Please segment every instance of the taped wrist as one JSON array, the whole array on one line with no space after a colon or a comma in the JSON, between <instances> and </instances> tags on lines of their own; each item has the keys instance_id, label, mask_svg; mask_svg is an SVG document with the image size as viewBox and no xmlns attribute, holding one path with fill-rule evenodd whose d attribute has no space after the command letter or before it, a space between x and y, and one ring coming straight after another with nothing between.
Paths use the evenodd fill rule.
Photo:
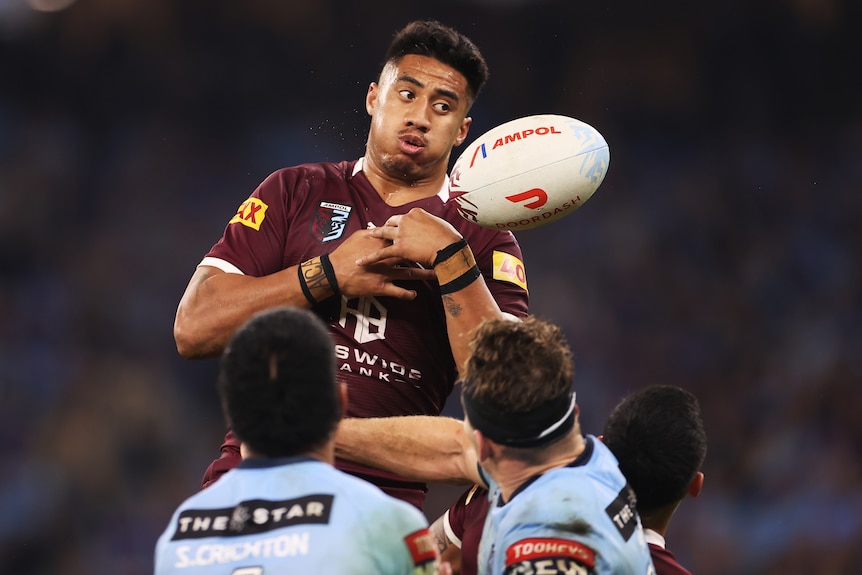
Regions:
<instances>
[{"instance_id":1,"label":"taped wrist","mask_svg":"<svg viewBox=\"0 0 862 575\"><path fill-rule=\"evenodd\" d=\"M434 269L440 286L441 294L445 295L456 292L473 283L481 274L474 257L472 251L464 238L438 251L434 264Z\"/></svg>"},{"instance_id":2,"label":"taped wrist","mask_svg":"<svg viewBox=\"0 0 862 575\"><path fill-rule=\"evenodd\" d=\"M327 254L321 255L301 263L298 267L298 278L303 294L312 306L333 295L340 296L336 275Z\"/></svg>"}]
</instances>

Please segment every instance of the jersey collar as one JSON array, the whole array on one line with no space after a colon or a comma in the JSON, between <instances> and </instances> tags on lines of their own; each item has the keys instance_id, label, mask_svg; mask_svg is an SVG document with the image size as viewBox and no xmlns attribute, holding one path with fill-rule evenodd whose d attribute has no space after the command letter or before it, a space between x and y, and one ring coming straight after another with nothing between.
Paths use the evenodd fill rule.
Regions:
<instances>
[{"instance_id":1,"label":"jersey collar","mask_svg":"<svg viewBox=\"0 0 862 575\"><path fill-rule=\"evenodd\" d=\"M588 435L584 436L585 447L581 454L574 460L565 467L576 467L585 465L591 458L594 450L594 446L592 437ZM530 485L542 476L544 474L537 474L527 480L514 491L509 499L509 503L520 493L524 491ZM497 506L503 506L502 498L498 498Z\"/></svg>"},{"instance_id":2,"label":"jersey collar","mask_svg":"<svg viewBox=\"0 0 862 575\"><path fill-rule=\"evenodd\" d=\"M445 203L450 199L450 190L448 173L440 190L437 194L441 201ZM358 173L362 171L364 166L364 156L358 159L355 163L351 177L355 177Z\"/></svg>"},{"instance_id":3,"label":"jersey collar","mask_svg":"<svg viewBox=\"0 0 862 575\"><path fill-rule=\"evenodd\" d=\"M255 469L268 468L291 464L310 462L320 462L320 460L304 455L297 455L297 456L270 458L254 458L242 460L237 467L243 469Z\"/></svg>"}]
</instances>

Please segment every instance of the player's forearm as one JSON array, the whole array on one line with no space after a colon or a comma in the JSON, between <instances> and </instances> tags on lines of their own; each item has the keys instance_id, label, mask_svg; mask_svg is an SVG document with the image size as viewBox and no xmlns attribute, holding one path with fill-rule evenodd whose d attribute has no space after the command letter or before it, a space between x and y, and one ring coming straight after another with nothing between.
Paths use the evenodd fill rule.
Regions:
<instances>
[{"instance_id":1,"label":"player's forearm","mask_svg":"<svg viewBox=\"0 0 862 575\"><path fill-rule=\"evenodd\" d=\"M224 272L208 266L201 266L196 270L178 307L174 325L174 336L178 351L184 357L191 359L217 356L221 353L233 332L256 312L282 305L309 306L299 286L296 266L265 277L254 277Z\"/></svg>"},{"instance_id":2,"label":"player's forearm","mask_svg":"<svg viewBox=\"0 0 862 575\"><path fill-rule=\"evenodd\" d=\"M351 418L341 421L336 438L336 456L391 472L411 480L452 483L475 482L479 480L476 468L476 456L464 432L463 421L445 417L416 416L381 418Z\"/></svg>"},{"instance_id":3,"label":"player's forearm","mask_svg":"<svg viewBox=\"0 0 862 575\"><path fill-rule=\"evenodd\" d=\"M496 301L488 290L483 278L479 277L470 285L458 291L442 295L450 344L459 374L462 373L469 355L469 346L474 331L482 321L490 319L500 319L509 316L501 311Z\"/></svg>"},{"instance_id":4,"label":"player's forearm","mask_svg":"<svg viewBox=\"0 0 862 575\"><path fill-rule=\"evenodd\" d=\"M463 373L469 353L469 345L476 327L487 319L502 319L504 316L485 282L471 248L463 238L438 251L433 266L439 284L446 316L447 328L450 345L459 373Z\"/></svg>"}]
</instances>

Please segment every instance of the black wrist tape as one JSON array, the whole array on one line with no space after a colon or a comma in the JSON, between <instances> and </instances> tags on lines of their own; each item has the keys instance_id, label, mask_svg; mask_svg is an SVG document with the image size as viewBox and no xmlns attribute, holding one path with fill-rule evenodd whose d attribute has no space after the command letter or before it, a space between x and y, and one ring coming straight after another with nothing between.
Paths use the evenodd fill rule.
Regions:
<instances>
[{"instance_id":1,"label":"black wrist tape","mask_svg":"<svg viewBox=\"0 0 862 575\"><path fill-rule=\"evenodd\" d=\"M451 294L465 288L476 280L481 274L481 272L477 265L474 266L457 278L447 283L440 286L441 295Z\"/></svg>"},{"instance_id":2,"label":"black wrist tape","mask_svg":"<svg viewBox=\"0 0 862 575\"><path fill-rule=\"evenodd\" d=\"M333 293L336 297L340 297L341 293L339 289L336 276L332 265L329 258L329 254L324 254L320 256L320 261L324 271L325 276Z\"/></svg>"},{"instance_id":3,"label":"black wrist tape","mask_svg":"<svg viewBox=\"0 0 862 575\"><path fill-rule=\"evenodd\" d=\"M312 306L316 305L318 303L312 295L305 279L303 271L303 265L301 262L298 268L298 273L299 283L302 290L303 294Z\"/></svg>"},{"instance_id":4,"label":"black wrist tape","mask_svg":"<svg viewBox=\"0 0 862 575\"><path fill-rule=\"evenodd\" d=\"M435 259L432 266L436 266L454 255L459 251L468 245L466 239L463 238L453 243L438 251Z\"/></svg>"}]
</instances>

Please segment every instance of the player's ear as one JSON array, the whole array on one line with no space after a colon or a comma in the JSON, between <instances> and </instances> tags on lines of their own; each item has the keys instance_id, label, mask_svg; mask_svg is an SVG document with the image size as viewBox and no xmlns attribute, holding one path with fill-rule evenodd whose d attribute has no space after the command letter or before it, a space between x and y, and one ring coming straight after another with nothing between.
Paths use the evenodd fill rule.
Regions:
<instances>
[{"instance_id":1,"label":"player's ear","mask_svg":"<svg viewBox=\"0 0 862 575\"><path fill-rule=\"evenodd\" d=\"M486 460L494 454L494 446L492 442L479 431L474 429L473 432L475 438L476 452L480 463Z\"/></svg>"},{"instance_id":2,"label":"player's ear","mask_svg":"<svg viewBox=\"0 0 862 575\"><path fill-rule=\"evenodd\" d=\"M472 123L472 118L468 116L469 117L465 117L460 126L458 134L454 140L454 144L456 147L461 145L466 139L469 131L470 126Z\"/></svg>"},{"instance_id":3,"label":"player's ear","mask_svg":"<svg viewBox=\"0 0 862 575\"><path fill-rule=\"evenodd\" d=\"M702 489L705 475L701 472L698 472L695 476L688 488L688 494L692 497L697 497L700 493Z\"/></svg>"},{"instance_id":4,"label":"player's ear","mask_svg":"<svg viewBox=\"0 0 862 575\"><path fill-rule=\"evenodd\" d=\"M365 102L366 106L366 110L369 115L373 115L374 107L376 102L379 89L379 85L375 82L370 82L367 93Z\"/></svg>"}]
</instances>

